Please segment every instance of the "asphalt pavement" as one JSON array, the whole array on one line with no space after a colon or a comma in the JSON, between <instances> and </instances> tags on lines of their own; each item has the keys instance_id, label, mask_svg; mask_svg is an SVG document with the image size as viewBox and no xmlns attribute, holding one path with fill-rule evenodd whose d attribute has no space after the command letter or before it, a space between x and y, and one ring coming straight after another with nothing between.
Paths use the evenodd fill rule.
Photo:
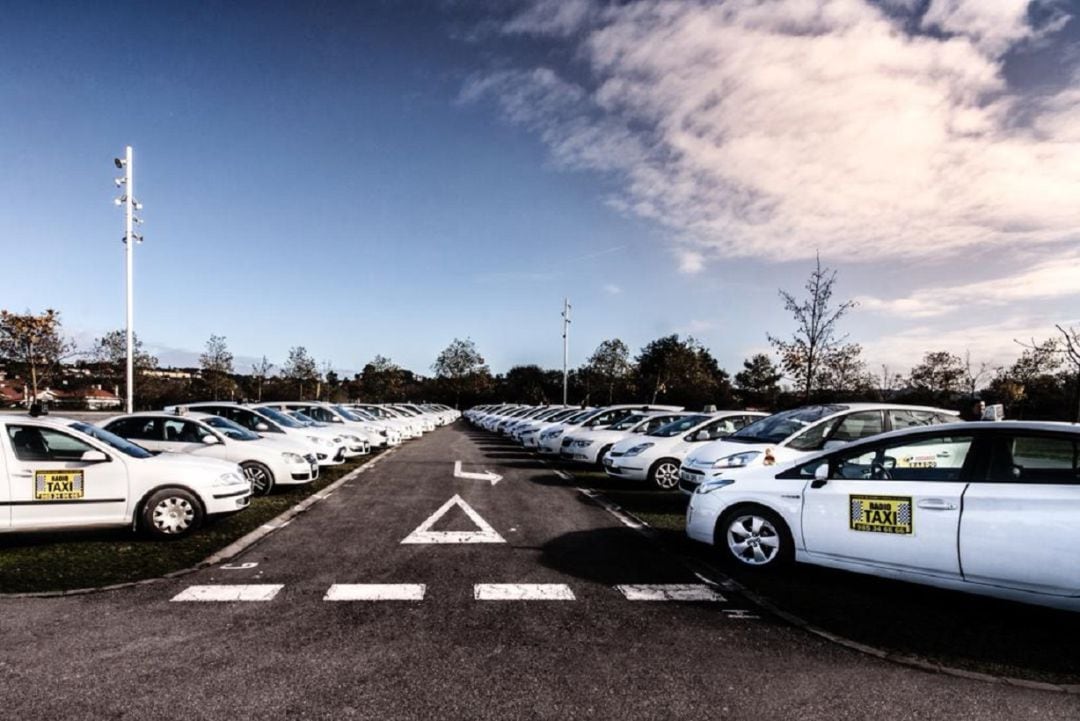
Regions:
<instances>
[{"instance_id":1,"label":"asphalt pavement","mask_svg":"<svg viewBox=\"0 0 1080 721\"><path fill-rule=\"evenodd\" d=\"M1075 719L1080 717L1080 697L940 675L893 664L844 648L775 620L736 594L713 585L566 483L542 462L458 423L400 448L228 564L158 583L78 597L0 599L0 716L13 719L581 719L937 719ZM502 476L494 485L484 471Z\"/></svg>"}]
</instances>

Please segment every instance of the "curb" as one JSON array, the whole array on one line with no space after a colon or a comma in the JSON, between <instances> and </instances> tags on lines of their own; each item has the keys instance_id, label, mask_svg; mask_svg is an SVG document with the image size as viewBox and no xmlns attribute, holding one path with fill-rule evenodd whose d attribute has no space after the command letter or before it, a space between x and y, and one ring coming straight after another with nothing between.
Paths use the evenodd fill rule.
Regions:
<instances>
[{"instance_id":1,"label":"curb","mask_svg":"<svg viewBox=\"0 0 1080 721\"><path fill-rule=\"evenodd\" d=\"M721 580L712 582L724 589L737 592L766 612L795 627L842 647L889 662L927 672L983 682L1072 695L1080 695L1080 684L1057 684L995 675L955 668L906 654L889 651L851 640L819 627L777 606L770 600L736 581L708 562L690 558L680 552L675 552L680 561L703 580L709 580L701 571ZM577 491L591 500L621 521L628 527L652 541L667 548L657 531L645 521L606 498L602 492L586 488L576 487Z\"/></svg>"},{"instance_id":2,"label":"curb","mask_svg":"<svg viewBox=\"0 0 1080 721\"><path fill-rule=\"evenodd\" d=\"M402 446L398 445L379 454L317 492L312 494L277 516L191 567L170 572L158 577L95 587L54 591L0 594L0 600L27 598L52 598L72 596L125 589L147 585L184 576L231 559L243 552L286 524L298 515L308 510L314 505L330 495L341 486L354 479Z\"/></svg>"}]
</instances>

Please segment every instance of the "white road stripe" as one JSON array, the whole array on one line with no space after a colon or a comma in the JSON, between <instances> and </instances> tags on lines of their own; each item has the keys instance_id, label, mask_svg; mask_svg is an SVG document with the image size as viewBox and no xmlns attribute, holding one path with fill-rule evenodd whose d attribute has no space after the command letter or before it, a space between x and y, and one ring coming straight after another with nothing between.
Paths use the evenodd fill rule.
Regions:
<instances>
[{"instance_id":1,"label":"white road stripe","mask_svg":"<svg viewBox=\"0 0 1080 721\"><path fill-rule=\"evenodd\" d=\"M522 600L573 601L576 597L567 584L505 584L486 583L474 585L474 600L491 601Z\"/></svg>"},{"instance_id":2,"label":"white road stripe","mask_svg":"<svg viewBox=\"0 0 1080 721\"><path fill-rule=\"evenodd\" d=\"M695 602L699 601L714 602L723 602L727 599L714 589L704 584L637 584L633 585L619 585L615 587L630 601L680 601Z\"/></svg>"},{"instance_id":3,"label":"white road stripe","mask_svg":"<svg viewBox=\"0 0 1080 721\"><path fill-rule=\"evenodd\" d=\"M271 601L284 586L279 584L232 585L214 585L191 586L170 600L174 602L222 602L245 601Z\"/></svg>"},{"instance_id":4,"label":"white road stripe","mask_svg":"<svg viewBox=\"0 0 1080 721\"><path fill-rule=\"evenodd\" d=\"M506 543L504 538L458 495L455 494L403 540L401 544L478 543ZM479 529L475 531L432 531L431 529L441 517L451 510L454 505L459 507Z\"/></svg>"},{"instance_id":5,"label":"white road stripe","mask_svg":"<svg viewBox=\"0 0 1080 721\"><path fill-rule=\"evenodd\" d=\"M423 601L427 587L423 584L333 584L327 592L323 600L328 601Z\"/></svg>"}]
</instances>

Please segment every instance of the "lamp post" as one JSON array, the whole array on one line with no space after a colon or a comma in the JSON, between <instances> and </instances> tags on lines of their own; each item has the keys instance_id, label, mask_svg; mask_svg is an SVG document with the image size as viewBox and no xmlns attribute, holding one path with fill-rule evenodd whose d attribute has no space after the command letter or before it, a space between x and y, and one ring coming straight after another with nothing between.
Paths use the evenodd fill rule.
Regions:
<instances>
[{"instance_id":1,"label":"lamp post","mask_svg":"<svg viewBox=\"0 0 1080 721\"><path fill-rule=\"evenodd\" d=\"M131 146L126 146L124 159L115 158L114 163L117 168L125 171L124 177L114 179L115 186L124 188L124 194L115 200L115 204L124 207L125 217L125 231L123 239L125 246L126 286L126 401L125 405L127 413L133 413L134 369L133 291L133 243L142 243L142 236L134 232L134 225L143 222L133 214L135 210L141 210L142 206L133 196L133 151Z\"/></svg>"},{"instance_id":2,"label":"lamp post","mask_svg":"<svg viewBox=\"0 0 1080 721\"><path fill-rule=\"evenodd\" d=\"M567 405L568 395L568 334L569 324L571 323L570 316L571 305L569 303L567 298L564 298L564 309L562 313L563 323L563 343L564 347L563 380L563 406Z\"/></svg>"}]
</instances>

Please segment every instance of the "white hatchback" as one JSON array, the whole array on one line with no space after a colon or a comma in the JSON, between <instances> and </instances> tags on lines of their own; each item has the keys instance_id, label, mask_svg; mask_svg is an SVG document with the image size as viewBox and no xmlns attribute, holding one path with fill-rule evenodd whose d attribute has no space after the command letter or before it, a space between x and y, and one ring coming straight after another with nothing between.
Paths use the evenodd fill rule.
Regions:
<instances>
[{"instance_id":1,"label":"white hatchback","mask_svg":"<svg viewBox=\"0 0 1080 721\"><path fill-rule=\"evenodd\" d=\"M3 416L0 425L0 532L106 527L136 527L158 538L179 538L196 530L207 517L233 513L248 507L252 493L251 485L236 464L213 458L173 455L156 456L143 448L88 423L63 419Z\"/></svg>"},{"instance_id":2,"label":"white hatchback","mask_svg":"<svg viewBox=\"0 0 1080 721\"><path fill-rule=\"evenodd\" d=\"M792 560L987 595L1080 611L1080 577L1075 560L1080 538L1080 425L1007 421L995 423L955 423L890 432L780 466L751 468L733 478L714 478L700 485L689 501L686 528L689 537L715 546L730 563L749 569L770 569Z\"/></svg>"}]
</instances>

